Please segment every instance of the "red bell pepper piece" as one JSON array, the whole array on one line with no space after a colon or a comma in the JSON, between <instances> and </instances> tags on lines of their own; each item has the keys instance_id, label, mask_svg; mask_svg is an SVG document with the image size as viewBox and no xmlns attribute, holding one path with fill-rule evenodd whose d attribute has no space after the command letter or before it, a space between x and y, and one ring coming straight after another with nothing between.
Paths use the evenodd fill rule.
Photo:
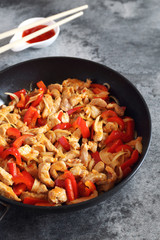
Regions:
<instances>
[{"instance_id":1,"label":"red bell pepper piece","mask_svg":"<svg viewBox=\"0 0 160 240\"><path fill-rule=\"evenodd\" d=\"M0 146L0 158L4 150L4 147L2 146Z\"/></svg>"},{"instance_id":2,"label":"red bell pepper piece","mask_svg":"<svg viewBox=\"0 0 160 240\"><path fill-rule=\"evenodd\" d=\"M38 83L37 81L37 86L40 90L41 87L44 91L45 94L47 92L47 88L43 81L39 81Z\"/></svg>"},{"instance_id":3,"label":"red bell pepper piece","mask_svg":"<svg viewBox=\"0 0 160 240\"><path fill-rule=\"evenodd\" d=\"M26 190L27 188L25 184L24 183L20 183L18 184L14 186L13 185L13 190L17 196L20 196L22 192Z\"/></svg>"},{"instance_id":4,"label":"red bell pepper piece","mask_svg":"<svg viewBox=\"0 0 160 240\"><path fill-rule=\"evenodd\" d=\"M6 133L9 137L13 138L17 138L16 139L20 137L21 135L20 131L18 129L11 127L7 129Z\"/></svg>"},{"instance_id":5,"label":"red bell pepper piece","mask_svg":"<svg viewBox=\"0 0 160 240\"><path fill-rule=\"evenodd\" d=\"M113 117L118 117L118 115L116 114L117 113L112 110L107 110L105 111L101 114L101 116L103 119L107 119Z\"/></svg>"},{"instance_id":6,"label":"red bell pepper piece","mask_svg":"<svg viewBox=\"0 0 160 240\"><path fill-rule=\"evenodd\" d=\"M34 114L30 123L28 126L30 128L34 128L36 125L37 120L39 116L38 112L36 111Z\"/></svg>"},{"instance_id":7,"label":"red bell pepper piece","mask_svg":"<svg viewBox=\"0 0 160 240\"><path fill-rule=\"evenodd\" d=\"M32 106L30 106L24 116L24 120L23 118L24 123L27 123L28 127L31 123L32 121L32 117L33 119L35 112L37 116L37 109Z\"/></svg>"},{"instance_id":8,"label":"red bell pepper piece","mask_svg":"<svg viewBox=\"0 0 160 240\"><path fill-rule=\"evenodd\" d=\"M22 92L20 95L20 99L16 106L19 108L21 108L21 109L25 107L26 101L25 96Z\"/></svg>"},{"instance_id":9,"label":"red bell pepper piece","mask_svg":"<svg viewBox=\"0 0 160 240\"><path fill-rule=\"evenodd\" d=\"M41 94L40 94L34 102L32 102L31 106L34 107L38 106L41 101L43 97L43 93Z\"/></svg>"},{"instance_id":10,"label":"red bell pepper piece","mask_svg":"<svg viewBox=\"0 0 160 240\"><path fill-rule=\"evenodd\" d=\"M80 197L88 197L92 192L92 190L85 185L81 180L78 184L78 193Z\"/></svg>"},{"instance_id":11,"label":"red bell pepper piece","mask_svg":"<svg viewBox=\"0 0 160 240\"><path fill-rule=\"evenodd\" d=\"M131 172L133 170L129 167L126 167L123 171L123 178L127 177Z\"/></svg>"},{"instance_id":12,"label":"red bell pepper piece","mask_svg":"<svg viewBox=\"0 0 160 240\"><path fill-rule=\"evenodd\" d=\"M62 110L60 113L59 111L58 118L60 121L61 121L63 113Z\"/></svg>"},{"instance_id":13,"label":"red bell pepper piece","mask_svg":"<svg viewBox=\"0 0 160 240\"><path fill-rule=\"evenodd\" d=\"M121 144L123 145L117 146L117 149L116 147L115 152L123 151L128 150L132 152L133 150L134 149L130 146L126 144Z\"/></svg>"},{"instance_id":14,"label":"red bell pepper piece","mask_svg":"<svg viewBox=\"0 0 160 240\"><path fill-rule=\"evenodd\" d=\"M65 188L65 181L61 179L56 179L55 182L55 186L62 187L60 188Z\"/></svg>"},{"instance_id":15,"label":"red bell pepper piece","mask_svg":"<svg viewBox=\"0 0 160 240\"><path fill-rule=\"evenodd\" d=\"M25 89L22 89L16 92L13 93L17 96L18 96L19 99L21 97L21 93L22 94L26 95L27 93ZM15 98L11 96L10 97L12 101L13 99Z\"/></svg>"},{"instance_id":16,"label":"red bell pepper piece","mask_svg":"<svg viewBox=\"0 0 160 240\"><path fill-rule=\"evenodd\" d=\"M64 129L62 130L67 129L69 129L72 125L69 123L59 123L61 124L57 124L55 127L54 126L52 130L55 131L53 130L60 129Z\"/></svg>"},{"instance_id":17,"label":"red bell pepper piece","mask_svg":"<svg viewBox=\"0 0 160 240\"><path fill-rule=\"evenodd\" d=\"M91 153L91 157L94 159L96 165L100 160L101 162L101 159L98 151L97 151L93 153Z\"/></svg>"},{"instance_id":18,"label":"red bell pepper piece","mask_svg":"<svg viewBox=\"0 0 160 240\"><path fill-rule=\"evenodd\" d=\"M34 179L28 172L24 170L25 171L23 171L19 174L18 175L13 177L13 180L15 184L24 183L29 191L31 191L34 181Z\"/></svg>"},{"instance_id":19,"label":"red bell pepper piece","mask_svg":"<svg viewBox=\"0 0 160 240\"><path fill-rule=\"evenodd\" d=\"M9 172L13 177L17 175L17 168L16 163L12 162L8 162L7 164L9 171Z\"/></svg>"},{"instance_id":20,"label":"red bell pepper piece","mask_svg":"<svg viewBox=\"0 0 160 240\"><path fill-rule=\"evenodd\" d=\"M48 203L48 201L43 199L36 198L30 197L25 197L23 201L24 204L34 205L38 203L45 203L43 204Z\"/></svg>"},{"instance_id":21,"label":"red bell pepper piece","mask_svg":"<svg viewBox=\"0 0 160 240\"><path fill-rule=\"evenodd\" d=\"M122 139L117 139L119 140L115 140L115 143L114 141L111 147L110 145L110 149L109 147L108 152L114 153L114 151L115 153L117 148L119 148L117 147L123 144L124 143L120 140Z\"/></svg>"},{"instance_id":22,"label":"red bell pepper piece","mask_svg":"<svg viewBox=\"0 0 160 240\"><path fill-rule=\"evenodd\" d=\"M13 147L17 148L21 147L24 141L24 140L28 137L33 135L25 134L27 135L23 135L16 139L13 143Z\"/></svg>"},{"instance_id":23,"label":"red bell pepper piece","mask_svg":"<svg viewBox=\"0 0 160 240\"><path fill-rule=\"evenodd\" d=\"M62 137L58 139L58 141L66 151L69 151L70 149L70 145L67 139L63 136Z\"/></svg>"},{"instance_id":24,"label":"red bell pepper piece","mask_svg":"<svg viewBox=\"0 0 160 240\"><path fill-rule=\"evenodd\" d=\"M82 107L83 106L80 106L76 107L67 111L68 115L70 115L74 113L75 112L79 111Z\"/></svg>"},{"instance_id":25,"label":"red bell pepper piece","mask_svg":"<svg viewBox=\"0 0 160 240\"><path fill-rule=\"evenodd\" d=\"M119 117L111 117L107 119L107 122L116 122L119 126L121 131L123 131L125 126L123 119Z\"/></svg>"},{"instance_id":26,"label":"red bell pepper piece","mask_svg":"<svg viewBox=\"0 0 160 240\"><path fill-rule=\"evenodd\" d=\"M75 122L74 122L72 126L75 128L77 128L78 127L81 131L83 138L89 138L90 136L90 131L86 124L85 120L84 120L80 117L78 117Z\"/></svg>"},{"instance_id":27,"label":"red bell pepper piece","mask_svg":"<svg viewBox=\"0 0 160 240\"><path fill-rule=\"evenodd\" d=\"M66 178L65 181L65 187L67 195L68 201L72 201L76 198L74 198L74 194L71 180L68 178Z\"/></svg>"},{"instance_id":28,"label":"red bell pepper piece","mask_svg":"<svg viewBox=\"0 0 160 240\"><path fill-rule=\"evenodd\" d=\"M121 131L115 130L113 131L112 131L110 135L106 138L105 143L106 145L116 140L121 139L122 139L122 135L123 133Z\"/></svg>"},{"instance_id":29,"label":"red bell pepper piece","mask_svg":"<svg viewBox=\"0 0 160 240\"><path fill-rule=\"evenodd\" d=\"M73 174L69 171L65 171L64 176L65 178L69 178L71 181L74 194L74 195L75 200L78 196L78 192L77 183L75 178Z\"/></svg>"},{"instance_id":30,"label":"red bell pepper piece","mask_svg":"<svg viewBox=\"0 0 160 240\"><path fill-rule=\"evenodd\" d=\"M103 91L108 91L108 88L106 86L99 84L94 84L94 83L90 85L90 88L94 88L93 89L97 88Z\"/></svg>"},{"instance_id":31,"label":"red bell pepper piece","mask_svg":"<svg viewBox=\"0 0 160 240\"><path fill-rule=\"evenodd\" d=\"M37 125L38 127L46 125L47 121L47 120L42 118L38 118L37 121Z\"/></svg>"},{"instance_id":32,"label":"red bell pepper piece","mask_svg":"<svg viewBox=\"0 0 160 240\"><path fill-rule=\"evenodd\" d=\"M85 182L85 184L93 193L96 189L96 186L95 185L92 181L88 180Z\"/></svg>"},{"instance_id":33,"label":"red bell pepper piece","mask_svg":"<svg viewBox=\"0 0 160 240\"><path fill-rule=\"evenodd\" d=\"M124 142L128 142L132 140L134 137L134 126L135 128L134 120L131 118L129 118L129 120L125 122L125 128L126 130L124 134L123 132L123 136L122 139Z\"/></svg>"},{"instance_id":34,"label":"red bell pepper piece","mask_svg":"<svg viewBox=\"0 0 160 240\"><path fill-rule=\"evenodd\" d=\"M130 167L135 164L138 160L139 158L139 154L137 150L134 150L132 153L131 158L129 159L121 165L121 169L123 170L128 167Z\"/></svg>"},{"instance_id":35,"label":"red bell pepper piece","mask_svg":"<svg viewBox=\"0 0 160 240\"><path fill-rule=\"evenodd\" d=\"M13 147L9 148L3 151L2 155L1 155L3 159L6 159L7 156L12 155L16 158L16 162L19 166L21 163L21 156L17 148Z\"/></svg>"}]
</instances>

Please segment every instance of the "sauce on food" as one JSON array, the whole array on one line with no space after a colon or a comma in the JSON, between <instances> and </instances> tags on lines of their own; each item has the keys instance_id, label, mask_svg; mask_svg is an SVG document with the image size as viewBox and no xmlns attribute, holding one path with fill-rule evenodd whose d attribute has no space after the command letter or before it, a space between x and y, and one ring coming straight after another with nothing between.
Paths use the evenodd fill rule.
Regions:
<instances>
[{"instance_id":1,"label":"sauce on food","mask_svg":"<svg viewBox=\"0 0 160 240\"><path fill-rule=\"evenodd\" d=\"M34 38L26 42L30 43L34 43L43 41L48 39L54 36L55 35L55 31L53 29L49 31ZM40 25L26 30L23 32L22 37L24 37L41 29L47 27L47 25Z\"/></svg>"}]
</instances>

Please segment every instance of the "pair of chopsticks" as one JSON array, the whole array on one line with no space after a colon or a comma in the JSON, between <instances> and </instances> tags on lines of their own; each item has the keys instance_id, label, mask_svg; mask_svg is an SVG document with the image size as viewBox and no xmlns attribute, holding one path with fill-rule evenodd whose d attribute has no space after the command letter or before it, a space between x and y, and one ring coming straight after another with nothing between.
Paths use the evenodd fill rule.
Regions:
<instances>
[{"instance_id":1,"label":"pair of chopsticks","mask_svg":"<svg viewBox=\"0 0 160 240\"><path fill-rule=\"evenodd\" d=\"M26 36L19 40L17 40L4 46L0 47L0 53L2 53L16 46L32 39L51 30L57 26L60 26L79 17L84 14L83 13L82 10L84 10L88 8L88 5L84 5L70 10L65 11L49 17L45 18L42 19L30 24L17 28L15 28L11 30L0 34L0 40L10 36L16 33L21 32L25 30L48 22L54 20L70 15L70 16L63 19L49 26L30 34ZM73 14L72 16L71 14Z\"/></svg>"}]
</instances>

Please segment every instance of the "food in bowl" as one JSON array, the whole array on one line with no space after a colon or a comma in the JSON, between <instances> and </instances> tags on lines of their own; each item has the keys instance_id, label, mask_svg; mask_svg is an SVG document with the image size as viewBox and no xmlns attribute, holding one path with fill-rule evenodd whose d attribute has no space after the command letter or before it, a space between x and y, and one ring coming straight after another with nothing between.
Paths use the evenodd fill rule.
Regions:
<instances>
[{"instance_id":1,"label":"food in bowl","mask_svg":"<svg viewBox=\"0 0 160 240\"><path fill-rule=\"evenodd\" d=\"M126 107L119 105L117 100L110 95L108 84L104 85L92 83L90 79L84 81L69 78L63 81L62 84L51 84L47 87L43 81L39 81L36 88L32 91L22 89L14 93L5 93L10 95L11 100L8 106L2 105L0 111L0 194L5 197L28 204L39 206L56 206L79 203L96 197L101 193L111 189L131 172L134 165L139 159L139 157L142 152L142 137L136 135L134 119L125 115Z\"/></svg>"}]
</instances>

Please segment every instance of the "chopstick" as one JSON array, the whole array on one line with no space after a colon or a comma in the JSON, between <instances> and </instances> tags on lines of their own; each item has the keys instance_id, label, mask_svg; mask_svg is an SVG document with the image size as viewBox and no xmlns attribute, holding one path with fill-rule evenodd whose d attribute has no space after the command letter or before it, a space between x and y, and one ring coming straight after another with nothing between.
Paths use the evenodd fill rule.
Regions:
<instances>
[{"instance_id":1,"label":"chopstick","mask_svg":"<svg viewBox=\"0 0 160 240\"><path fill-rule=\"evenodd\" d=\"M46 18L44 18L33 23L17 28L15 28L6 32L0 34L0 40L4 38L8 37L20 31L24 31L25 30L36 26L42 24L46 23L50 21L58 19L77 12L84 10L88 8L88 5L85 5L75 8L53 15Z\"/></svg>"},{"instance_id":2,"label":"chopstick","mask_svg":"<svg viewBox=\"0 0 160 240\"><path fill-rule=\"evenodd\" d=\"M35 32L31 34L27 35L27 36L8 44L1 47L0 48L0 53L2 53L10 49L19 44L21 44L34 38L42 34L51 30L57 26L60 26L70 21L75 19L76 18L81 17L79 16L83 15L83 11L79 12L70 16L59 21L49 26Z\"/></svg>"}]
</instances>

